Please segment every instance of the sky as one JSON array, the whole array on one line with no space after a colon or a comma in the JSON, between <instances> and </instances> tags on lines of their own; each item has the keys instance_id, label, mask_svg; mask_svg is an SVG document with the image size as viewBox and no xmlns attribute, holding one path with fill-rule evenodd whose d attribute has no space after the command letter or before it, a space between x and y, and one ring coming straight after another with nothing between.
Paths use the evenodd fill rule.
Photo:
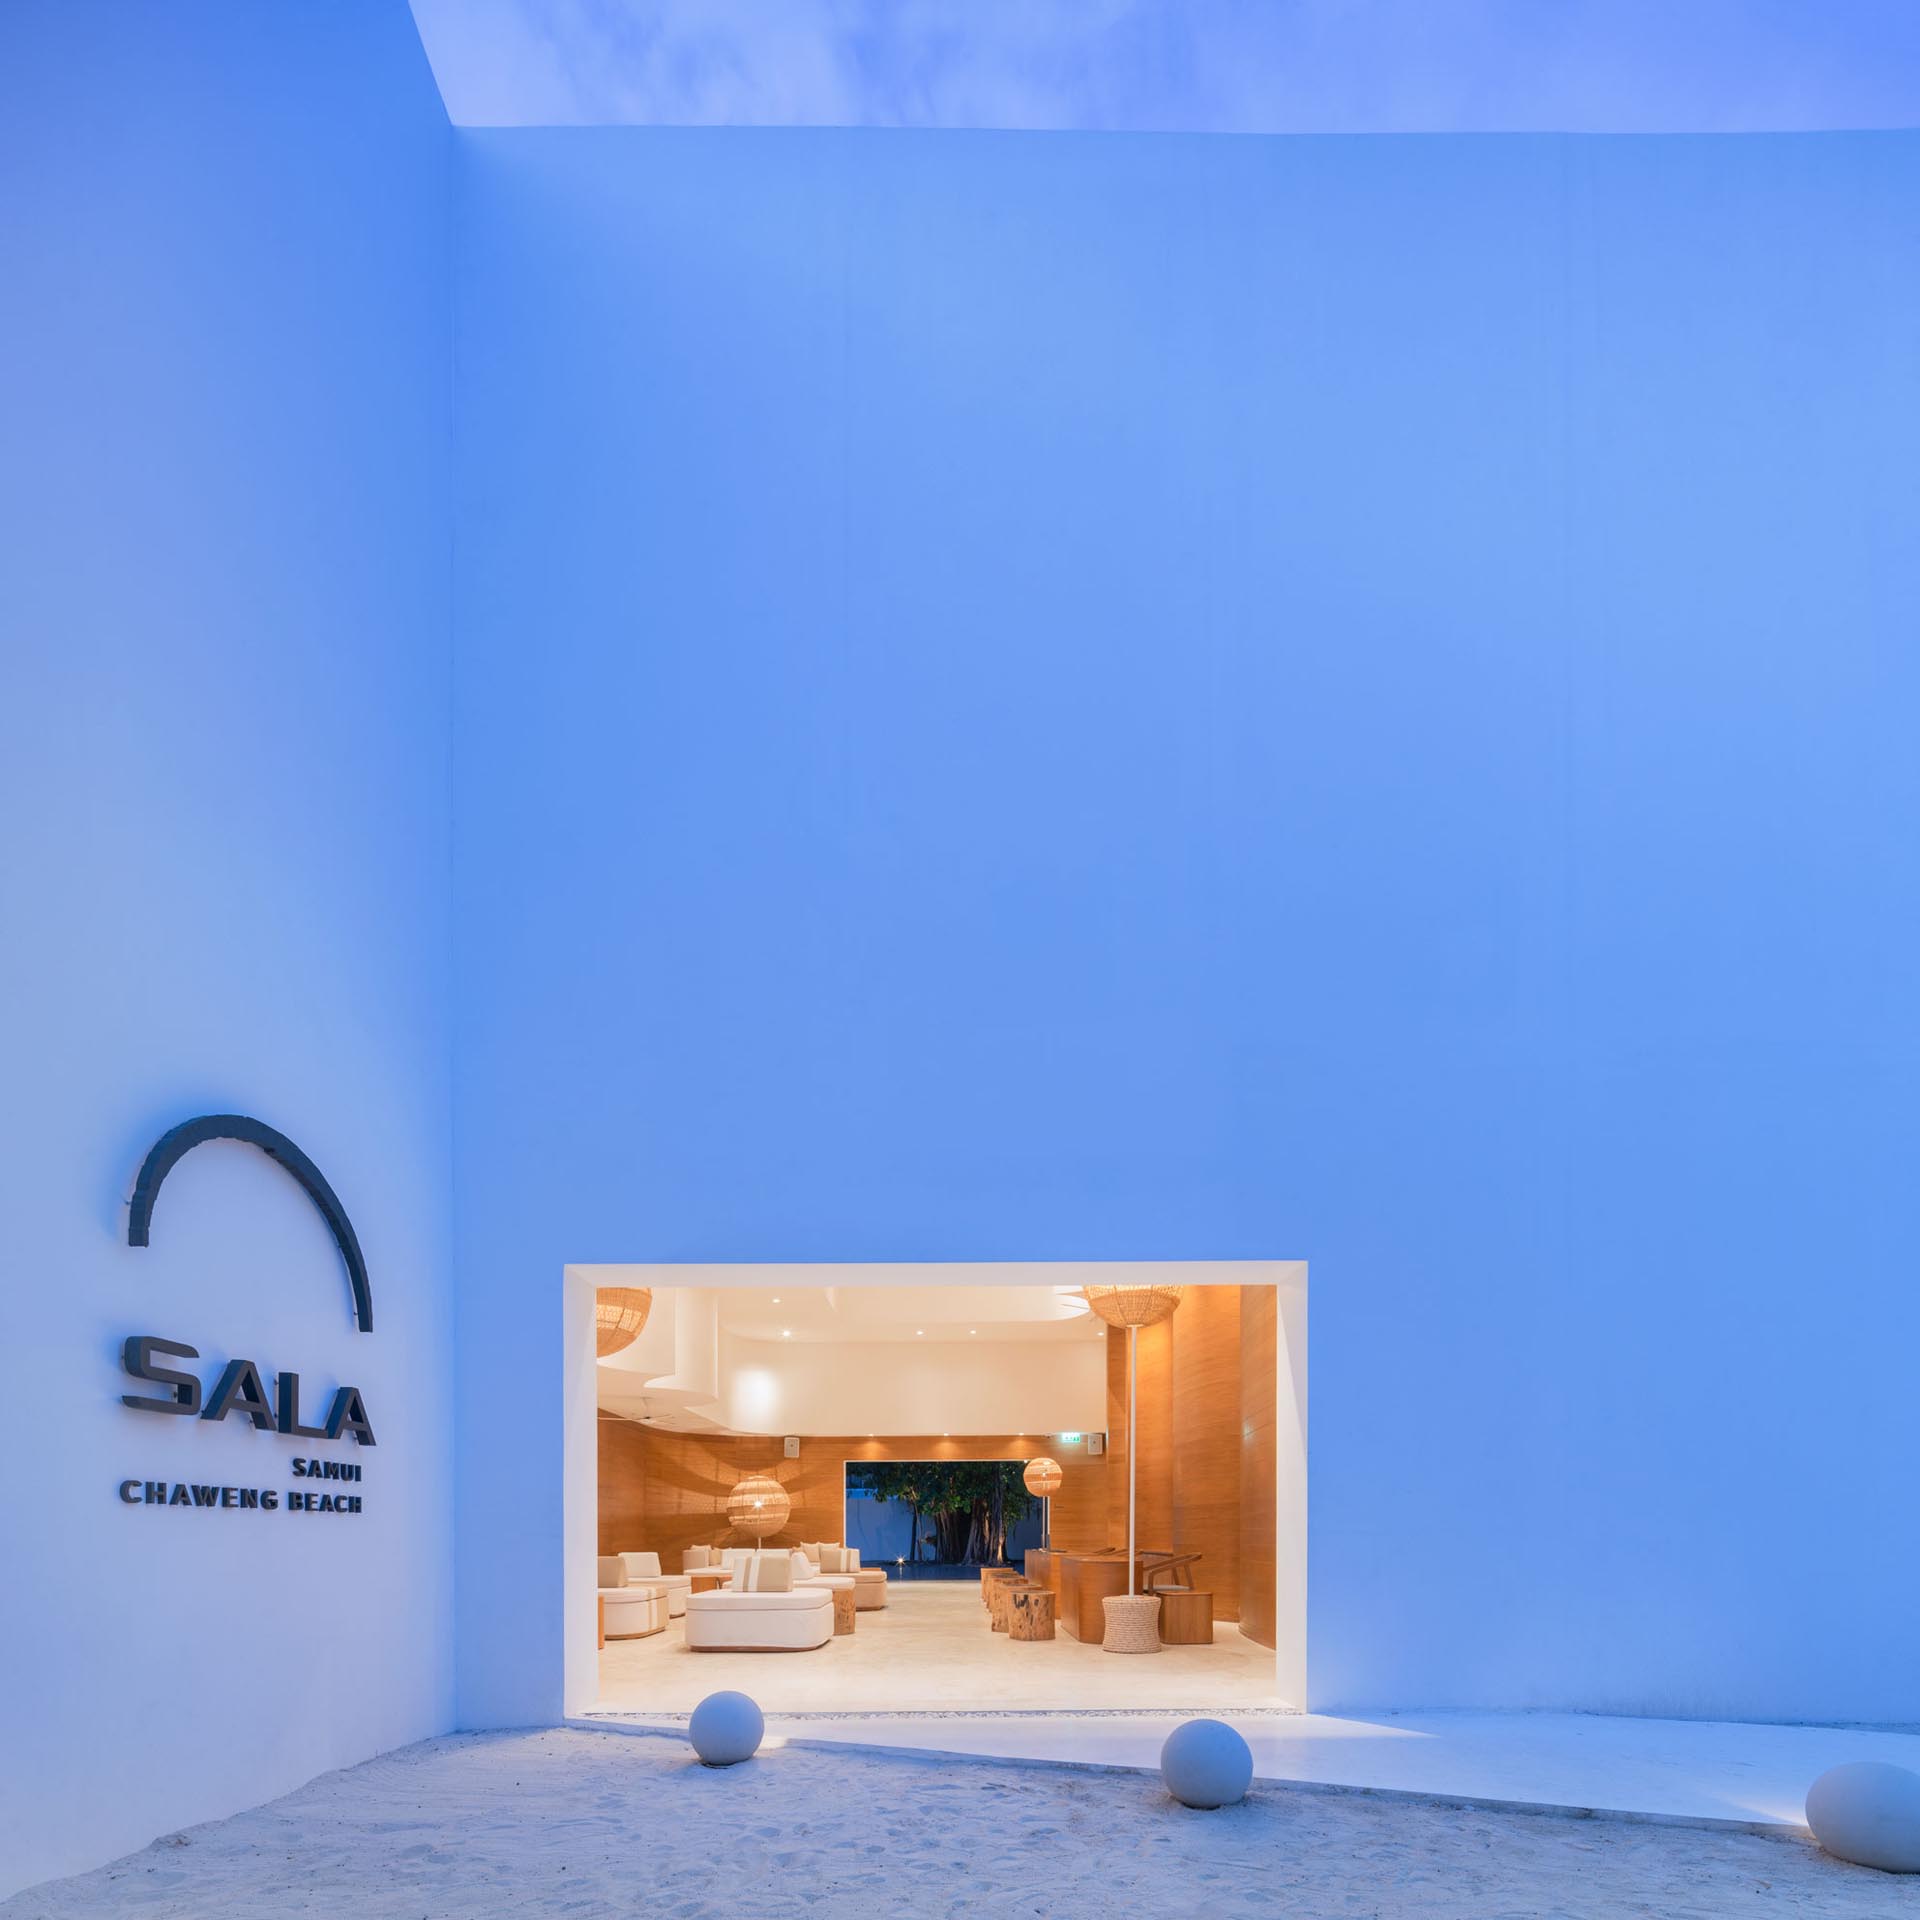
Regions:
<instances>
[{"instance_id":1,"label":"sky","mask_svg":"<svg viewBox=\"0 0 1920 1920\"><path fill-rule=\"evenodd\" d=\"M1783 131L1920 126L1920 0L411 0L452 119L464 125L592 124L827 125L1217 132Z\"/></svg>"}]
</instances>

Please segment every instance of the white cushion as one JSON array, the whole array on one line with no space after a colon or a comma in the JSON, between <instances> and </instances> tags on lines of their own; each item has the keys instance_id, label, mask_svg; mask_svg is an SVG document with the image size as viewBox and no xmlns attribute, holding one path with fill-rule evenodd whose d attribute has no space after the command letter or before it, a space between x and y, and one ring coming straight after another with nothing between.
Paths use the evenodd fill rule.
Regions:
<instances>
[{"instance_id":1,"label":"white cushion","mask_svg":"<svg viewBox=\"0 0 1920 1920\"><path fill-rule=\"evenodd\" d=\"M657 1552L622 1551L617 1556L626 1566L630 1578L658 1578L662 1572Z\"/></svg>"},{"instance_id":2,"label":"white cushion","mask_svg":"<svg viewBox=\"0 0 1920 1920\"><path fill-rule=\"evenodd\" d=\"M754 1593L777 1593L789 1591L793 1585L793 1567L789 1555L778 1553L760 1553L750 1556L743 1574L735 1580L736 1590Z\"/></svg>"},{"instance_id":3,"label":"white cushion","mask_svg":"<svg viewBox=\"0 0 1920 1920\"><path fill-rule=\"evenodd\" d=\"M683 1571L706 1570L711 1564L711 1549L703 1544L687 1547L683 1552Z\"/></svg>"}]
</instances>

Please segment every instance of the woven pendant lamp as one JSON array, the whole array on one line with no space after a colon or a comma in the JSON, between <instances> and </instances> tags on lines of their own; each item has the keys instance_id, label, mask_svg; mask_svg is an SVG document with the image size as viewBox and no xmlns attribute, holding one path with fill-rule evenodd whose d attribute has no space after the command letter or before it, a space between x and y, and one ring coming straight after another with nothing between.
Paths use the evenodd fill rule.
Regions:
<instances>
[{"instance_id":1,"label":"woven pendant lamp","mask_svg":"<svg viewBox=\"0 0 1920 1920\"><path fill-rule=\"evenodd\" d=\"M1082 1289L1092 1311L1110 1326L1131 1329L1157 1324L1169 1318L1178 1307L1186 1289L1181 1285L1124 1286L1120 1285L1089 1285Z\"/></svg>"},{"instance_id":2,"label":"woven pendant lamp","mask_svg":"<svg viewBox=\"0 0 1920 1920\"><path fill-rule=\"evenodd\" d=\"M1137 1462L1139 1451L1137 1416L1137 1339L1140 1328L1165 1322L1176 1312L1186 1289L1180 1285L1087 1285L1082 1290L1093 1312L1109 1325L1125 1329L1128 1337L1128 1500L1127 1552L1129 1597L1135 1592L1135 1527Z\"/></svg>"},{"instance_id":3,"label":"woven pendant lamp","mask_svg":"<svg viewBox=\"0 0 1920 1920\"><path fill-rule=\"evenodd\" d=\"M605 1357L631 1345L645 1327L650 1311L652 1295L650 1288L599 1288L595 1296L596 1348L598 1357Z\"/></svg>"},{"instance_id":4,"label":"woven pendant lamp","mask_svg":"<svg viewBox=\"0 0 1920 1920\"><path fill-rule=\"evenodd\" d=\"M727 1500L727 1514L730 1525L736 1530L751 1535L757 1542L783 1528L791 1512L791 1499L771 1475L755 1474L742 1479L734 1486Z\"/></svg>"}]
</instances>

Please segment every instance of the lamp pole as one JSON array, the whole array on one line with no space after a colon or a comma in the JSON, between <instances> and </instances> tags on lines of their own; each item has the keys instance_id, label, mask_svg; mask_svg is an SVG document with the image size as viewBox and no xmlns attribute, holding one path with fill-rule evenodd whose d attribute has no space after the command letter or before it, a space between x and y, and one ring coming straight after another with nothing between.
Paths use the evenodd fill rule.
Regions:
<instances>
[{"instance_id":1,"label":"lamp pole","mask_svg":"<svg viewBox=\"0 0 1920 1920\"><path fill-rule=\"evenodd\" d=\"M1128 1595L1133 1596L1135 1589L1135 1513L1137 1457L1137 1325L1128 1324L1128 1527L1127 1531Z\"/></svg>"}]
</instances>

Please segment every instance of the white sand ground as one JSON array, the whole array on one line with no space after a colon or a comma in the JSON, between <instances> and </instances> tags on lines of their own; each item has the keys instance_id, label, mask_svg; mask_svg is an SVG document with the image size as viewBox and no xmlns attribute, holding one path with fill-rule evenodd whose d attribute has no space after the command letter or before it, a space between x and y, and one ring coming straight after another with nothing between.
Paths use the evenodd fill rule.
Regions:
<instances>
[{"instance_id":1,"label":"white sand ground","mask_svg":"<svg viewBox=\"0 0 1920 1920\"><path fill-rule=\"evenodd\" d=\"M1212 1920L1349 1915L1436 1920L1734 1916L1920 1916L1920 1882L1841 1865L1800 1840L1670 1826L1469 1810L1283 1786L1263 1787L1241 1807L1203 1815L1174 1806L1151 1777L782 1747L731 1771L701 1769L678 1738L561 1729L433 1740L323 1778L261 1809L167 1838L126 1860L0 1903L3 1920L65 1920L134 1914L193 1920L272 1914L350 1914L372 1920L483 1920L487 1916L672 1916L674 1920L788 1920L792 1916L1015 1916L1208 1915Z\"/></svg>"}]
</instances>

